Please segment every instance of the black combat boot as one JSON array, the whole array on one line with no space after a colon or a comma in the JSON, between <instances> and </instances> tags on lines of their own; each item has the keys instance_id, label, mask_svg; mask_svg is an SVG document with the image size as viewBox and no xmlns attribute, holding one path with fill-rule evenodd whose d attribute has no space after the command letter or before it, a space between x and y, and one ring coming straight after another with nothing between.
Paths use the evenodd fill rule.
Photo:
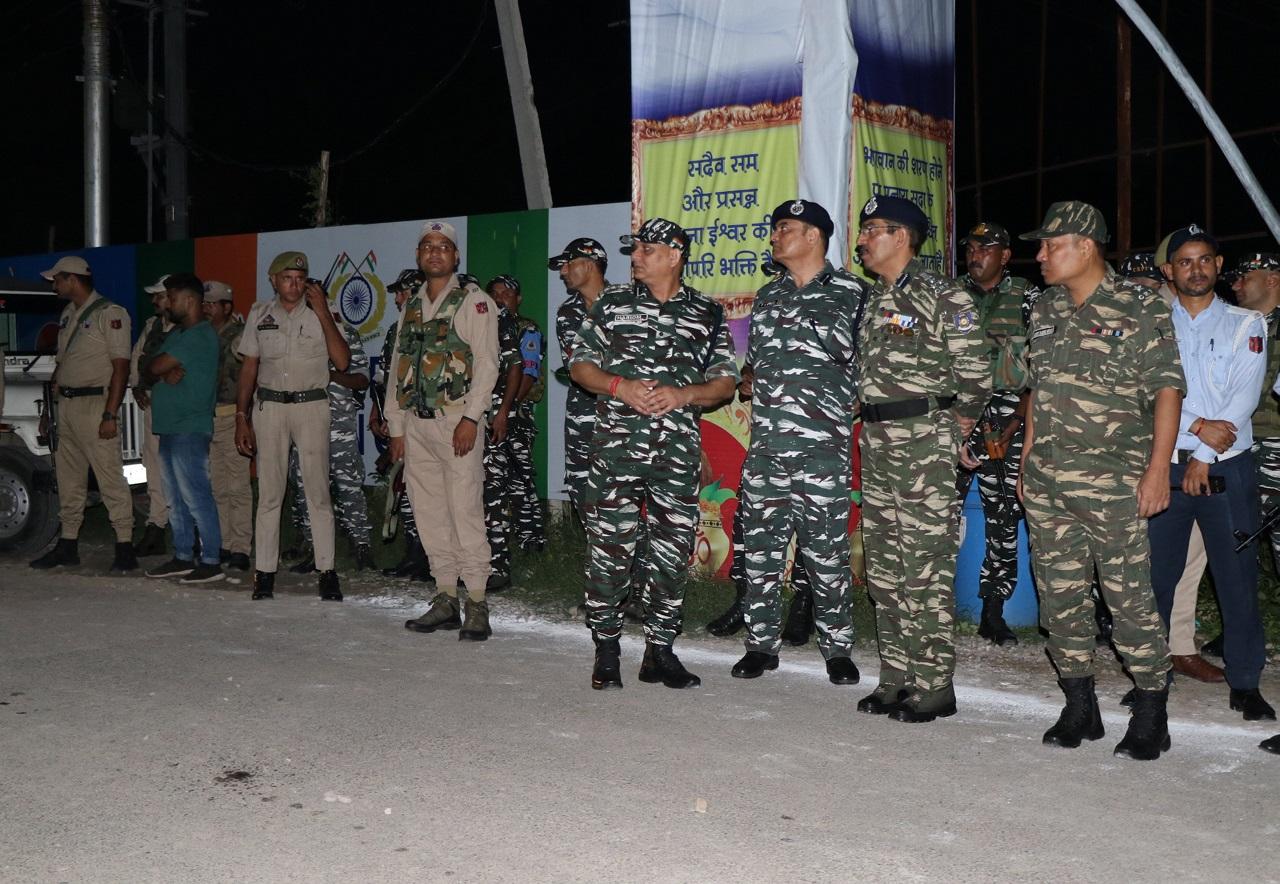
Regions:
<instances>
[{"instance_id":1,"label":"black combat boot","mask_svg":"<svg viewBox=\"0 0 1280 884\"><path fill-rule=\"evenodd\" d=\"M681 689L696 687L701 684L700 678L687 671L674 653L669 645L646 643L646 649L638 677L640 681L647 683L661 683L670 688Z\"/></svg>"},{"instance_id":2,"label":"black combat boot","mask_svg":"<svg viewBox=\"0 0 1280 884\"><path fill-rule=\"evenodd\" d=\"M367 544L358 544L355 550L355 570L361 571L367 568L372 570L376 568L370 546Z\"/></svg>"},{"instance_id":3,"label":"black combat boot","mask_svg":"<svg viewBox=\"0 0 1280 884\"><path fill-rule=\"evenodd\" d=\"M908 689L895 685L880 684L870 695L861 699L856 705L857 711L875 715L888 715L900 708L910 694Z\"/></svg>"},{"instance_id":4,"label":"black combat boot","mask_svg":"<svg viewBox=\"0 0 1280 884\"><path fill-rule=\"evenodd\" d=\"M826 668L829 680L832 684L843 685L850 685L857 684L860 680L860 673L850 657L832 657L826 661Z\"/></svg>"},{"instance_id":5,"label":"black combat boot","mask_svg":"<svg viewBox=\"0 0 1280 884\"><path fill-rule=\"evenodd\" d=\"M735 597L731 605L726 611L706 625L707 632L715 636L722 637L732 636L744 628L745 624L744 613L744 601L747 585L745 581L735 581Z\"/></svg>"},{"instance_id":6,"label":"black combat boot","mask_svg":"<svg viewBox=\"0 0 1280 884\"><path fill-rule=\"evenodd\" d=\"M331 569L319 573L318 584L318 592L321 600L330 601L343 601L343 595L340 589L338 576L335 571Z\"/></svg>"},{"instance_id":7,"label":"black combat boot","mask_svg":"<svg viewBox=\"0 0 1280 884\"><path fill-rule=\"evenodd\" d=\"M411 630L426 633L430 633L439 630L450 630L460 628L462 624L457 597L441 592L434 597L428 610L420 617L406 621L405 627Z\"/></svg>"},{"instance_id":8,"label":"black combat boot","mask_svg":"<svg viewBox=\"0 0 1280 884\"><path fill-rule=\"evenodd\" d=\"M1167 688L1160 690L1147 690L1135 689L1135 698L1128 728L1123 740L1114 748L1114 754L1137 760L1154 760L1171 747L1166 708L1168 692Z\"/></svg>"},{"instance_id":9,"label":"black combat boot","mask_svg":"<svg viewBox=\"0 0 1280 884\"><path fill-rule=\"evenodd\" d=\"M897 708L888 713L892 720L907 723L929 723L941 717L948 717L956 714L957 708L953 687L949 687L926 694L916 693L900 703Z\"/></svg>"},{"instance_id":10,"label":"black combat boot","mask_svg":"<svg viewBox=\"0 0 1280 884\"><path fill-rule=\"evenodd\" d=\"M995 596L988 596L983 599L983 606L978 631L979 636L998 646L1019 644L1017 637L1012 631L1004 619L1003 610L1006 600Z\"/></svg>"},{"instance_id":11,"label":"black combat boot","mask_svg":"<svg viewBox=\"0 0 1280 884\"><path fill-rule=\"evenodd\" d=\"M731 677L745 679L753 679L759 677L766 671L777 670L779 662L778 655L759 651L747 651L745 655L731 668Z\"/></svg>"},{"instance_id":12,"label":"black combat boot","mask_svg":"<svg viewBox=\"0 0 1280 884\"><path fill-rule=\"evenodd\" d=\"M1077 749L1083 740L1098 740L1105 734L1096 697L1094 676L1059 679L1059 684L1066 698L1066 704L1055 725L1046 731L1042 739L1043 744Z\"/></svg>"},{"instance_id":13,"label":"black combat boot","mask_svg":"<svg viewBox=\"0 0 1280 884\"><path fill-rule=\"evenodd\" d=\"M487 640L492 634L489 617L489 607L486 599L475 601L468 597L464 604L464 616L458 637L460 641L473 641L478 642Z\"/></svg>"},{"instance_id":14,"label":"black combat boot","mask_svg":"<svg viewBox=\"0 0 1280 884\"><path fill-rule=\"evenodd\" d=\"M272 599L274 595L275 572L270 572L254 571L252 599L255 600Z\"/></svg>"},{"instance_id":15,"label":"black combat boot","mask_svg":"<svg viewBox=\"0 0 1280 884\"><path fill-rule=\"evenodd\" d=\"M386 576L416 580L431 581L431 575L426 554L420 542L412 538L407 545L405 556L400 563L391 568L384 569L382 573Z\"/></svg>"},{"instance_id":16,"label":"black combat boot","mask_svg":"<svg viewBox=\"0 0 1280 884\"><path fill-rule=\"evenodd\" d=\"M140 542L135 545L135 555L139 557L146 557L162 555L166 552L165 533L165 527L150 523L146 523L144 534Z\"/></svg>"},{"instance_id":17,"label":"black combat boot","mask_svg":"<svg viewBox=\"0 0 1280 884\"><path fill-rule=\"evenodd\" d=\"M620 675L620 651L619 638L605 639L593 637L596 648L594 664L591 680L591 685L594 690L621 689L623 685Z\"/></svg>"},{"instance_id":18,"label":"black combat boot","mask_svg":"<svg viewBox=\"0 0 1280 884\"><path fill-rule=\"evenodd\" d=\"M296 574L308 574L316 571L314 556L312 553L307 553L301 560L289 568L290 572Z\"/></svg>"},{"instance_id":19,"label":"black combat boot","mask_svg":"<svg viewBox=\"0 0 1280 884\"><path fill-rule=\"evenodd\" d=\"M71 565L80 565L80 560L78 554L78 540L74 538L60 538L55 546L42 556L30 562L30 567L38 569L49 569L60 566Z\"/></svg>"},{"instance_id":20,"label":"black combat boot","mask_svg":"<svg viewBox=\"0 0 1280 884\"><path fill-rule=\"evenodd\" d=\"M235 553L233 552L228 554L227 564L229 568L233 568L242 571L248 571L250 563L248 555L244 553Z\"/></svg>"},{"instance_id":21,"label":"black combat boot","mask_svg":"<svg viewBox=\"0 0 1280 884\"><path fill-rule=\"evenodd\" d=\"M1260 742L1259 748L1273 754L1280 754L1280 735L1276 735Z\"/></svg>"},{"instance_id":22,"label":"black combat boot","mask_svg":"<svg viewBox=\"0 0 1280 884\"><path fill-rule=\"evenodd\" d=\"M1269 705L1261 695L1259 690L1255 689L1241 690L1231 689L1229 695L1229 705L1232 710L1242 712L1244 721L1276 720L1276 714L1274 708Z\"/></svg>"},{"instance_id":23,"label":"black combat boot","mask_svg":"<svg viewBox=\"0 0 1280 884\"><path fill-rule=\"evenodd\" d=\"M814 629L813 613L814 609L812 590L807 586L794 590L781 638L784 643L794 646L801 646L807 644Z\"/></svg>"},{"instance_id":24,"label":"black combat boot","mask_svg":"<svg viewBox=\"0 0 1280 884\"><path fill-rule=\"evenodd\" d=\"M500 592L512 588L512 582L509 575L495 573L490 575L486 583L486 592Z\"/></svg>"},{"instance_id":25,"label":"black combat boot","mask_svg":"<svg viewBox=\"0 0 1280 884\"><path fill-rule=\"evenodd\" d=\"M110 573L124 573L135 570L139 567L132 542L116 542L113 561L109 569Z\"/></svg>"}]
</instances>

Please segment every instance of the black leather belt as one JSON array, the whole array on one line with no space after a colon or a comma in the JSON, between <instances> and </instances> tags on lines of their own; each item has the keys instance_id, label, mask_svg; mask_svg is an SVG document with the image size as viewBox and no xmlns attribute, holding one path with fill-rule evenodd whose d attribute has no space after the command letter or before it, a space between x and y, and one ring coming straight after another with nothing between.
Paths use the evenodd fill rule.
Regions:
<instances>
[{"instance_id":1,"label":"black leather belt","mask_svg":"<svg viewBox=\"0 0 1280 884\"><path fill-rule=\"evenodd\" d=\"M258 400L280 403L293 404L310 402L322 400L327 398L327 392L323 389L316 389L300 391L276 391L265 388L259 387L257 391Z\"/></svg>"},{"instance_id":2,"label":"black leather belt","mask_svg":"<svg viewBox=\"0 0 1280 884\"><path fill-rule=\"evenodd\" d=\"M867 423L876 423L891 420L904 419L928 414L934 411L950 408L955 400L954 396L937 398L929 397L876 404L862 404L861 409L862 420Z\"/></svg>"},{"instance_id":3,"label":"black leather belt","mask_svg":"<svg viewBox=\"0 0 1280 884\"><path fill-rule=\"evenodd\" d=\"M101 386L92 386L88 387L60 387L59 390L60 395L66 398L73 398L91 396L104 395L106 389Z\"/></svg>"}]
</instances>

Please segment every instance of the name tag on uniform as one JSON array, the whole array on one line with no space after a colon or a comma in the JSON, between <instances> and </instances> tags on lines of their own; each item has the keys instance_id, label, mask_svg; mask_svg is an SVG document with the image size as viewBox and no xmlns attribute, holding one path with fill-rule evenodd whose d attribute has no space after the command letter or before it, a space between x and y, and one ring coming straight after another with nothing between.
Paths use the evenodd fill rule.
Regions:
<instances>
[{"instance_id":1,"label":"name tag on uniform","mask_svg":"<svg viewBox=\"0 0 1280 884\"><path fill-rule=\"evenodd\" d=\"M642 325L647 323L646 316L642 313L627 313L625 314L617 314L614 318L614 324L640 324Z\"/></svg>"},{"instance_id":2,"label":"name tag on uniform","mask_svg":"<svg viewBox=\"0 0 1280 884\"><path fill-rule=\"evenodd\" d=\"M1047 326L1039 328L1033 331L1030 337L1030 341L1034 341L1040 338L1056 333L1056 325L1052 326Z\"/></svg>"}]
</instances>

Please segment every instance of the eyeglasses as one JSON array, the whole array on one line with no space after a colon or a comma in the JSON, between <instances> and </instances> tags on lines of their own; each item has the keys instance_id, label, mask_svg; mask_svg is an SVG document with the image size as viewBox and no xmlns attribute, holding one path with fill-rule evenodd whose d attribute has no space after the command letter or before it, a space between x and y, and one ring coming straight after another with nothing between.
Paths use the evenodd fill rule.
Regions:
<instances>
[{"instance_id":1,"label":"eyeglasses","mask_svg":"<svg viewBox=\"0 0 1280 884\"><path fill-rule=\"evenodd\" d=\"M454 250L455 247L449 243L425 243L418 246L418 252L443 253L447 253Z\"/></svg>"},{"instance_id":2,"label":"eyeglasses","mask_svg":"<svg viewBox=\"0 0 1280 884\"><path fill-rule=\"evenodd\" d=\"M895 231L904 228L900 225L886 225L882 226L868 225L864 225L859 228L858 237L872 237L881 233Z\"/></svg>"}]
</instances>

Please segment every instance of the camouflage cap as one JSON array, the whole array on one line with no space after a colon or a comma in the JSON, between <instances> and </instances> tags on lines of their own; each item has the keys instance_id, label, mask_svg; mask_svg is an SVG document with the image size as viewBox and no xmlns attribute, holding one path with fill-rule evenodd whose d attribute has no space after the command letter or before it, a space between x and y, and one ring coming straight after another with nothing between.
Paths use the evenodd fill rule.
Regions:
<instances>
[{"instance_id":1,"label":"camouflage cap","mask_svg":"<svg viewBox=\"0 0 1280 884\"><path fill-rule=\"evenodd\" d=\"M153 285L144 286L143 291L148 294L154 295L163 293L167 291L166 281L171 274L163 274Z\"/></svg>"},{"instance_id":2,"label":"camouflage cap","mask_svg":"<svg viewBox=\"0 0 1280 884\"><path fill-rule=\"evenodd\" d=\"M1088 203L1073 200L1056 202L1051 205L1040 228L1020 235L1021 240L1042 240L1070 234L1081 235L1102 243L1110 241L1106 223L1100 211Z\"/></svg>"},{"instance_id":3,"label":"camouflage cap","mask_svg":"<svg viewBox=\"0 0 1280 884\"><path fill-rule=\"evenodd\" d=\"M553 256L548 260L548 268L552 270L558 270L569 262L579 258L588 258L600 265L602 271L607 268L608 255L603 245L593 238L587 237L581 237L571 241L559 255Z\"/></svg>"},{"instance_id":4,"label":"camouflage cap","mask_svg":"<svg viewBox=\"0 0 1280 884\"><path fill-rule=\"evenodd\" d=\"M304 253L296 251L285 251L276 256L269 266L268 275L273 276L284 271L299 270L305 273L309 271L309 266L307 257Z\"/></svg>"},{"instance_id":5,"label":"camouflage cap","mask_svg":"<svg viewBox=\"0 0 1280 884\"><path fill-rule=\"evenodd\" d=\"M396 280L387 287L387 291L394 294L406 289L416 289L425 279L425 275L419 270L412 268L402 270Z\"/></svg>"},{"instance_id":6,"label":"camouflage cap","mask_svg":"<svg viewBox=\"0 0 1280 884\"><path fill-rule=\"evenodd\" d=\"M1256 270L1280 271L1280 257L1272 253L1255 252L1242 259L1233 272L1238 275L1243 275Z\"/></svg>"},{"instance_id":7,"label":"camouflage cap","mask_svg":"<svg viewBox=\"0 0 1280 884\"><path fill-rule=\"evenodd\" d=\"M1148 278L1163 283L1165 278L1156 265L1154 252L1139 252L1130 255L1121 261L1118 267L1118 274L1125 278Z\"/></svg>"},{"instance_id":8,"label":"camouflage cap","mask_svg":"<svg viewBox=\"0 0 1280 884\"><path fill-rule=\"evenodd\" d=\"M621 236L620 241L623 245L619 252L628 255L632 253L637 243L659 244L680 250L687 258L689 251L689 239L683 228L671 221L660 217L647 220L636 233Z\"/></svg>"},{"instance_id":9,"label":"camouflage cap","mask_svg":"<svg viewBox=\"0 0 1280 884\"><path fill-rule=\"evenodd\" d=\"M500 274L489 280L485 287L485 292L490 292L495 284L501 284L505 285L509 288L519 297L521 290L520 281L513 276L508 274Z\"/></svg>"},{"instance_id":10,"label":"camouflage cap","mask_svg":"<svg viewBox=\"0 0 1280 884\"><path fill-rule=\"evenodd\" d=\"M204 287L204 300L207 302L233 302L233 291L230 285L223 282L210 280L205 282Z\"/></svg>"},{"instance_id":11,"label":"camouflage cap","mask_svg":"<svg viewBox=\"0 0 1280 884\"><path fill-rule=\"evenodd\" d=\"M66 273L84 276L92 275L90 266L85 259L79 256L69 255L59 259L53 267L40 273L44 279L51 280L58 274Z\"/></svg>"},{"instance_id":12,"label":"camouflage cap","mask_svg":"<svg viewBox=\"0 0 1280 884\"><path fill-rule=\"evenodd\" d=\"M771 214L772 224L774 228L782 221L789 218L809 224L817 228L828 238L832 236L834 231L834 224L827 210L818 203L797 198L797 199L785 201L775 208Z\"/></svg>"},{"instance_id":13,"label":"camouflage cap","mask_svg":"<svg viewBox=\"0 0 1280 884\"><path fill-rule=\"evenodd\" d=\"M1176 230L1169 236L1166 249L1166 261L1170 261L1182 246L1190 242L1203 242L1210 246L1215 254L1218 252L1218 241L1204 229L1193 223L1186 227Z\"/></svg>"},{"instance_id":14,"label":"camouflage cap","mask_svg":"<svg viewBox=\"0 0 1280 884\"><path fill-rule=\"evenodd\" d=\"M983 221L976 224L966 235L965 240L984 246L998 245L1006 248L1010 246L1011 240L1007 229L998 224Z\"/></svg>"}]
</instances>

